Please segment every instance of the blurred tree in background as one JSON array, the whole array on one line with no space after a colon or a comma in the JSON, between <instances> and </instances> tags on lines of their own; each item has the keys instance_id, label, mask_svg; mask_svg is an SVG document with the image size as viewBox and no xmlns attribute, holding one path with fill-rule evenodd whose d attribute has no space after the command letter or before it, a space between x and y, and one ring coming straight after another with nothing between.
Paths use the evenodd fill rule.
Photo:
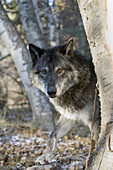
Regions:
<instances>
[{"instance_id":1,"label":"blurred tree in background","mask_svg":"<svg viewBox=\"0 0 113 170\"><path fill-rule=\"evenodd\" d=\"M77 4L74 0L22 0L1 0L1 9L3 5L3 7L10 21L10 22L14 24L9 26L13 31L12 27L15 27L18 33L19 38L24 42L26 50L28 44L31 43L41 47L45 47L57 45L61 44L68 40L71 37L73 37L75 42L75 49L77 49L83 53L89 55L89 49L83 26L82 20L80 14ZM53 128L54 124L52 116L54 112L54 108L51 105L46 97L41 91L31 87L31 81L29 87L30 88L26 88L26 83L22 77L18 64L16 61L16 56L12 55L11 49L3 38L2 36L2 32L0 32L0 114L1 120L7 119L10 120L15 120L28 121L33 118L33 124L43 129L47 129L49 130ZM26 72L30 70L30 57L28 59L28 69ZM19 40L15 42L19 45ZM23 62L24 60L19 62L24 65ZM1 11L0 16L3 16ZM6 33L8 30L6 27ZM31 104L31 109L29 108Z\"/></svg>"}]
</instances>

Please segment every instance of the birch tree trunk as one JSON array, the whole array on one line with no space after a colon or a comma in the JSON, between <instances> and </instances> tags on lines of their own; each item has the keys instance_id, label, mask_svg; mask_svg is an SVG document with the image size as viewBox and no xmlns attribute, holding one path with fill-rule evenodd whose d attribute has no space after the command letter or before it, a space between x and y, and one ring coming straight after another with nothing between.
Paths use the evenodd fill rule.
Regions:
<instances>
[{"instance_id":1,"label":"birch tree trunk","mask_svg":"<svg viewBox=\"0 0 113 170\"><path fill-rule=\"evenodd\" d=\"M55 0L52 1L52 4L50 4L49 0L44 0L44 7L45 13L47 17L47 22L48 32L48 36L49 42L51 46L59 45L59 30L58 32L59 24L58 16L57 7L55 1Z\"/></svg>"},{"instance_id":2,"label":"birch tree trunk","mask_svg":"<svg viewBox=\"0 0 113 170\"><path fill-rule=\"evenodd\" d=\"M32 6L37 4L38 5L36 0L35 1L33 0L33 2L32 4L32 0L19 0L16 2L18 2L20 17L24 30L26 37L29 43L32 43L42 48L43 48L47 46L47 42L45 43L42 26L41 23L40 19L39 21L39 16L37 12L37 16L35 13L36 9L36 5L34 9L34 6ZM40 119L40 116L38 115L43 115L43 119L48 121L47 117L48 117L49 113L52 117L52 109L50 103L45 95L38 89L34 87L33 89L35 96L36 94L37 101L36 99L37 105L37 112L33 113L33 120L36 125L37 119ZM50 121L47 123L51 123L49 124L52 125L51 118ZM36 15L37 17L38 15L38 19L39 23L37 22ZM44 123L43 121L42 124Z\"/></svg>"},{"instance_id":3,"label":"birch tree trunk","mask_svg":"<svg viewBox=\"0 0 113 170\"><path fill-rule=\"evenodd\" d=\"M82 17L87 37L91 51L97 77L97 87L99 87L99 92L101 104L101 130L100 137L99 141L100 141L99 145L96 150L91 156L89 161L88 168L90 170L94 170L98 169L103 170L108 169L112 170L113 168L113 152L109 152L110 147L112 148L113 148L113 141L112 136L110 141L108 140L110 139L109 137L110 133L106 133L106 123L107 125L107 129L111 131L111 136L113 135L113 127L112 123L113 117L113 51L108 50L111 48L113 49L113 42L111 47L108 43L111 38L112 40L113 38L111 36L109 40L107 36L109 36L113 35L110 32L112 28L112 32L113 30L113 24L112 27L106 22L108 21L106 17L105 10L108 14L108 8L107 3L109 0L108 1L104 0L100 1L101 0L77 0ZM106 30L109 30L109 34L106 34ZM110 124L111 121L111 130L108 127ZM113 8L113 3L112 1L111 8L112 10ZM107 141L107 145L106 146L105 141ZM109 147L109 143L110 142L110 145ZM113 17L113 12L112 15ZM106 26L107 23L107 28Z\"/></svg>"},{"instance_id":4,"label":"birch tree trunk","mask_svg":"<svg viewBox=\"0 0 113 170\"><path fill-rule=\"evenodd\" d=\"M38 23L37 22L36 16L35 13L33 6L32 0L17 0L18 5L19 9L20 17L24 30L26 37L29 43L34 43L34 44L39 46L41 47L45 47L46 45L45 41L44 40L43 34L42 34Z\"/></svg>"},{"instance_id":5,"label":"birch tree trunk","mask_svg":"<svg viewBox=\"0 0 113 170\"><path fill-rule=\"evenodd\" d=\"M54 32L55 35L56 45L59 45L59 17L58 10L56 2L56 0L54 0L53 4L54 6L54 14L55 12L54 16L55 28L55 34Z\"/></svg>"},{"instance_id":6,"label":"birch tree trunk","mask_svg":"<svg viewBox=\"0 0 113 170\"><path fill-rule=\"evenodd\" d=\"M43 25L40 18L39 14L39 10L40 10L38 6L38 0L32 0L35 13L37 21L39 25L39 27L41 31L42 35L44 35L44 32Z\"/></svg>"},{"instance_id":7,"label":"birch tree trunk","mask_svg":"<svg viewBox=\"0 0 113 170\"><path fill-rule=\"evenodd\" d=\"M39 99L39 93L34 90L34 87L31 86L31 81L29 75L30 70L32 61L31 60L30 56L23 42L19 36L15 28L10 21L7 16L2 6L1 1L0 3L0 36L5 45L9 51L16 65L16 66L21 78L29 99L33 114L34 122L37 126L41 128L41 129L50 130L53 128L53 124L52 113L50 106L48 103L47 98L44 102L46 103L44 103L46 107L45 110L39 106L42 104L40 104L43 97L41 96Z\"/></svg>"}]
</instances>

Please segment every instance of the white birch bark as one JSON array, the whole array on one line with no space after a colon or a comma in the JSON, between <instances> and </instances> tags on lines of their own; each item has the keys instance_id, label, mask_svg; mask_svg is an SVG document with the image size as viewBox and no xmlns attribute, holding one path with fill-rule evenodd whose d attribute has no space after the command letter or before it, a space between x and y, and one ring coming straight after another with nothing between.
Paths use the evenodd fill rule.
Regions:
<instances>
[{"instance_id":1,"label":"white birch bark","mask_svg":"<svg viewBox=\"0 0 113 170\"><path fill-rule=\"evenodd\" d=\"M54 46L55 45L54 38L54 32L55 28L53 16L51 11L51 7L49 5L48 0L45 0L44 6L44 10L47 17L47 21L48 35L48 39L51 46Z\"/></svg>"},{"instance_id":2,"label":"white birch bark","mask_svg":"<svg viewBox=\"0 0 113 170\"><path fill-rule=\"evenodd\" d=\"M54 0L54 4L53 2L54 6L55 15L54 13L55 26L55 30L54 34L55 34L56 45L59 45L59 18L58 11L57 7L56 0Z\"/></svg>"},{"instance_id":3,"label":"white birch bark","mask_svg":"<svg viewBox=\"0 0 113 170\"><path fill-rule=\"evenodd\" d=\"M1 60L7 57L8 56L10 56L9 52L6 47L3 43L2 39L0 37L0 60Z\"/></svg>"},{"instance_id":4,"label":"white birch bark","mask_svg":"<svg viewBox=\"0 0 113 170\"><path fill-rule=\"evenodd\" d=\"M101 126L100 143L98 148L97 149L91 157L89 164L88 169L92 170L97 169L103 170L106 169L113 169L113 154L112 152L108 152L105 144L105 140L106 132L105 134L106 128L106 124L109 120L113 118L113 55L110 55L110 54L106 47L106 39L108 39L108 34L106 34L106 28L105 11L105 6L107 1L105 0L99 1L101 0L77 0L83 20L84 26L88 40L92 55L98 82L100 99L101 103L101 115L102 119ZM110 32L109 33L109 35L113 35ZM109 26L109 31L110 31L111 28ZM112 5L110 9L113 9ZM112 147L113 143L111 143Z\"/></svg>"},{"instance_id":5,"label":"white birch bark","mask_svg":"<svg viewBox=\"0 0 113 170\"><path fill-rule=\"evenodd\" d=\"M52 2L54 3L50 5L48 0L44 0L44 10L47 17L47 21L48 33L48 37L50 45L53 46L59 45L59 30L58 32L59 24L58 15L57 11L57 7L55 1L55 0Z\"/></svg>"},{"instance_id":6,"label":"white birch bark","mask_svg":"<svg viewBox=\"0 0 113 170\"><path fill-rule=\"evenodd\" d=\"M36 89L32 88L29 74L32 62L29 54L23 42L19 36L16 30L8 18L3 8L1 2L0 5L0 36L5 45L9 51L16 65L17 69L19 73L23 84L27 93L29 99L33 114L34 123L39 127L42 129L49 130L53 128L52 111L50 111L50 106L47 101L45 102L44 100L46 106L45 110L39 106L42 104L40 104L43 97L42 95L39 99L39 95L37 91L36 93ZM39 110L40 109L42 110Z\"/></svg>"}]
</instances>

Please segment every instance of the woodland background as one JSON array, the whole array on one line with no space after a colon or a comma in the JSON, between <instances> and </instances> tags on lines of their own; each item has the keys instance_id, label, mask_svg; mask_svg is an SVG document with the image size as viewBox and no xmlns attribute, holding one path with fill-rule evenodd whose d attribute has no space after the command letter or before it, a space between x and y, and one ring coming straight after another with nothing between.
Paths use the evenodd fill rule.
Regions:
<instances>
[{"instance_id":1,"label":"woodland background","mask_svg":"<svg viewBox=\"0 0 113 170\"><path fill-rule=\"evenodd\" d=\"M3 6L10 20L15 27L20 37L23 41L26 47L29 43L33 43L41 47L45 47L57 45L61 44L68 40L72 36L74 39L74 47L83 53L90 55L87 41L84 30L82 21L78 7L77 2L73 0L67 1L69 0L14 0L10 1L6 0L1 0ZM32 119L32 112L30 108L30 104L19 74L15 64L10 53L10 52L1 39L0 40L0 120L17 121L21 120L24 121L28 121ZM39 100L38 105L38 112L46 112L48 109L50 112L50 107L45 107L44 98L40 99L40 95L38 95Z\"/></svg>"},{"instance_id":2,"label":"woodland background","mask_svg":"<svg viewBox=\"0 0 113 170\"><path fill-rule=\"evenodd\" d=\"M1 0L0 3L0 126L0 168L5 169L25 169L29 166L35 165L35 160L42 152L46 145L48 133L52 130L58 116L46 97L42 92L31 85L29 74L32 63L28 49L28 44L32 43L40 47L45 47L57 45L63 43L71 37L74 37L74 48L90 56L90 53L88 45L89 44L98 81L97 86L99 93L101 105L101 129L98 146L97 146L95 151L90 155L86 168L93 170L98 169L102 170L107 169L113 170L113 87L113 45L112 47L113 25L112 19L113 13L113 0L87 0L62 0L12 0ZM64 169L83 169L89 148L89 131L81 125L77 125L77 127L69 134L62 139L58 141L58 143L55 161L57 160L57 165L49 165L49 169L55 168ZM83 26L83 22L87 37L86 38ZM48 165L41 167L46 169ZM78 10L77 2L78 2L79 8ZM81 12L82 18L81 20L80 12ZM37 170L41 168L37 166Z\"/></svg>"}]
</instances>

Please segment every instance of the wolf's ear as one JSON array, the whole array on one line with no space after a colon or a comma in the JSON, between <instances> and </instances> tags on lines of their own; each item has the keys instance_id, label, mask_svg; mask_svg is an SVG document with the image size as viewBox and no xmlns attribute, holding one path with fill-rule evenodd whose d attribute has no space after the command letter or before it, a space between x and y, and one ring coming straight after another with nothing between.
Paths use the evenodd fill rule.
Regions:
<instances>
[{"instance_id":1,"label":"wolf's ear","mask_svg":"<svg viewBox=\"0 0 113 170\"><path fill-rule=\"evenodd\" d=\"M45 50L38 47L32 44L29 44L29 49L31 56L33 64L35 64L35 63L37 60L38 59L45 53Z\"/></svg>"},{"instance_id":2,"label":"wolf's ear","mask_svg":"<svg viewBox=\"0 0 113 170\"><path fill-rule=\"evenodd\" d=\"M67 43L62 46L60 52L64 55L71 56L73 53L73 38L72 38L68 40Z\"/></svg>"}]
</instances>

